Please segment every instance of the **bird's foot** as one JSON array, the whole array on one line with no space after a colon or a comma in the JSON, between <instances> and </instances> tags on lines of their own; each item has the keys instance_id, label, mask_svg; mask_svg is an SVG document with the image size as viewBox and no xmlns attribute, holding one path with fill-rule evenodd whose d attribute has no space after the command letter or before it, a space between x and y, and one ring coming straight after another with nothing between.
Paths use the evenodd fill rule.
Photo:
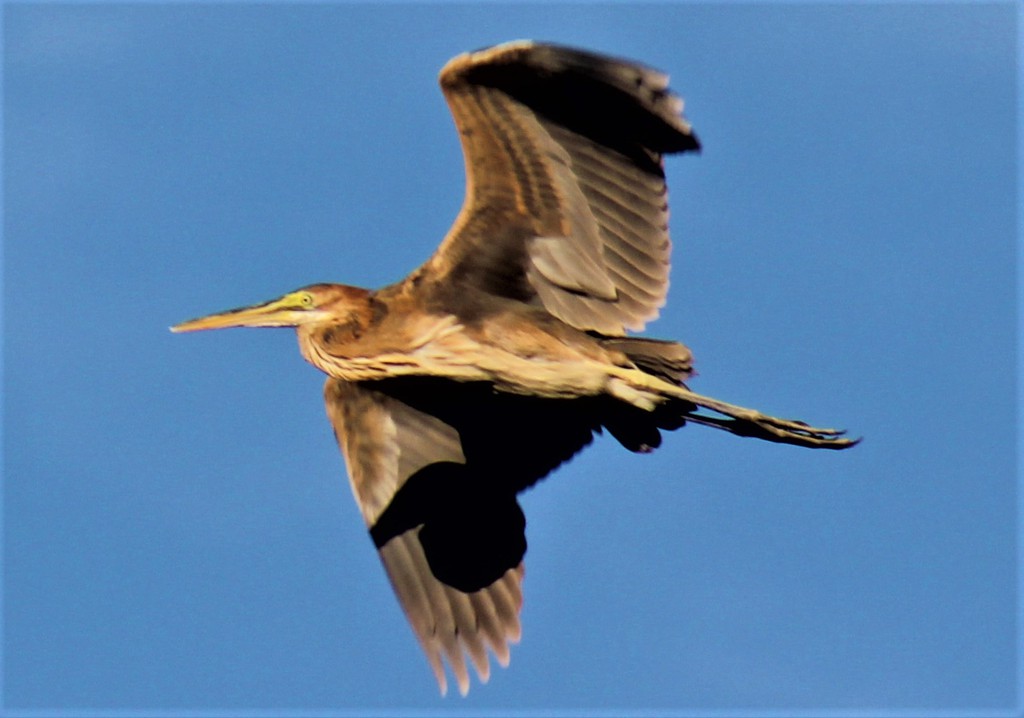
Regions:
<instances>
[{"instance_id":1,"label":"bird's foot","mask_svg":"<svg viewBox=\"0 0 1024 718\"><path fill-rule=\"evenodd\" d=\"M724 418L691 413L685 417L687 421L722 429L738 435L754 437L776 442L798 445L813 448L842 449L851 447L859 443L860 439L852 439L844 437L845 431L827 428L812 427L801 421L782 419L751 410L744 410L743 416L736 416L729 412L723 412L732 418Z\"/></svg>"}]
</instances>

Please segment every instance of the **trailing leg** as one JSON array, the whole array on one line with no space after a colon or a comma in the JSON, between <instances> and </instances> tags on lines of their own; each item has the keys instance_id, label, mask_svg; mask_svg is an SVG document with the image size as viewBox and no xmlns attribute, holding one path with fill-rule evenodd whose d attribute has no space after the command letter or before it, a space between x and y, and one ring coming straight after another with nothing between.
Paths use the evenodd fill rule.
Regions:
<instances>
[{"instance_id":1,"label":"trailing leg","mask_svg":"<svg viewBox=\"0 0 1024 718\"><path fill-rule=\"evenodd\" d=\"M756 410L735 405L693 392L683 386L674 384L636 369L616 367L610 369L611 379L609 389L613 395L634 405L652 411L667 402L681 401L680 414L687 421L725 430L740 435L813 448L843 449L855 445L860 440L845 438L843 430L813 427L802 421L785 419L768 415ZM717 416L700 413L701 408L714 412Z\"/></svg>"}]
</instances>

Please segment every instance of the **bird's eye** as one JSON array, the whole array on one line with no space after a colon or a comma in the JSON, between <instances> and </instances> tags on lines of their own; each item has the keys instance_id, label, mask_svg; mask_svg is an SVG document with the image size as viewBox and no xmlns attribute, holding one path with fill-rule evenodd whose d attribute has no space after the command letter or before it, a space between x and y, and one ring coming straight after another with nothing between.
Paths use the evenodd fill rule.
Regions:
<instances>
[{"instance_id":1,"label":"bird's eye","mask_svg":"<svg viewBox=\"0 0 1024 718\"><path fill-rule=\"evenodd\" d=\"M305 308L312 307L314 302L312 295L308 293L304 293L299 296L300 305Z\"/></svg>"}]
</instances>

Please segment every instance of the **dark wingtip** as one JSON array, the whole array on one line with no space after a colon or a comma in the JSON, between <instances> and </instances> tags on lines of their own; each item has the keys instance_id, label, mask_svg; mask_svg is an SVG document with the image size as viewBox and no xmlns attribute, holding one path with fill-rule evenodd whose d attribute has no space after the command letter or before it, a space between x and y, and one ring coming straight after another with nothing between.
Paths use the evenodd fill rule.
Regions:
<instances>
[{"instance_id":1,"label":"dark wingtip","mask_svg":"<svg viewBox=\"0 0 1024 718\"><path fill-rule=\"evenodd\" d=\"M700 150L700 143L683 114L683 100L669 88L667 74L639 62L554 43L517 40L458 56L449 62L441 72L442 84L464 80L499 88L537 111L574 130L615 148L620 143L638 143L658 153L673 153ZM595 115L595 107L604 110Z\"/></svg>"}]
</instances>

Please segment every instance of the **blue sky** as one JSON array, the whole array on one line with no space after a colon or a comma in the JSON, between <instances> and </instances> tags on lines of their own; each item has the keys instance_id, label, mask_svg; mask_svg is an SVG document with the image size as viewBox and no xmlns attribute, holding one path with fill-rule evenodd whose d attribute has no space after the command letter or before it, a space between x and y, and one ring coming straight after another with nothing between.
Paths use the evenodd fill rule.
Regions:
<instances>
[{"instance_id":1,"label":"blue sky","mask_svg":"<svg viewBox=\"0 0 1024 718\"><path fill-rule=\"evenodd\" d=\"M1017 704L1017 191L1017 22L1015 5L662 5L318 4L4 5L4 268L3 701L9 711L383 712L654 711L694 714L1010 714ZM398 280L431 253L460 207L464 187L459 143L435 80L441 64L458 52L520 37L552 40L641 60L668 72L705 147L702 155L668 159L675 252L670 300L649 335L684 340L697 355L696 391L774 413L846 427L866 440L849 453L813 452L687 426L650 456L631 455L606 437L521 498L529 523L523 642L487 685L442 700L362 526L321 404L321 376L299 358L291 330L233 331L175 337L166 327L187 317L262 300L316 280L376 286Z\"/></svg>"}]
</instances>

